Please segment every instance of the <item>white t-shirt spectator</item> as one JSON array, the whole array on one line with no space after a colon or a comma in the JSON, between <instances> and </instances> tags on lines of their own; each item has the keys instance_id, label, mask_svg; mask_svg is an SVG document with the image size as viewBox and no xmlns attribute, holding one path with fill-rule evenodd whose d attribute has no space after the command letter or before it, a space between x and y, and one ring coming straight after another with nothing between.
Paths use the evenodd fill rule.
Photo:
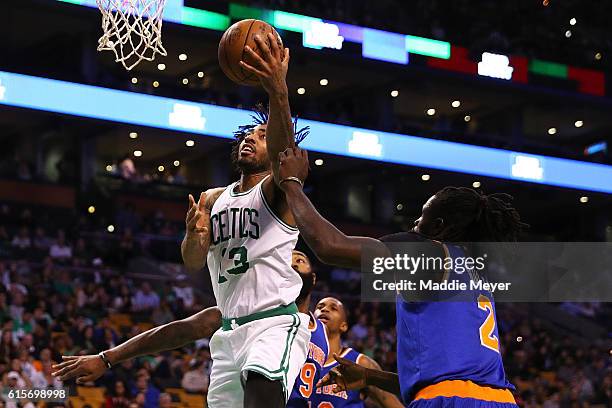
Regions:
<instances>
[{"instance_id":1,"label":"white t-shirt spectator","mask_svg":"<svg viewBox=\"0 0 612 408\"><path fill-rule=\"evenodd\" d=\"M55 243L50 247L50 251L49 254L52 258L57 259L68 259L72 257L72 248L66 244L62 245Z\"/></svg>"},{"instance_id":2,"label":"white t-shirt spectator","mask_svg":"<svg viewBox=\"0 0 612 408\"><path fill-rule=\"evenodd\" d=\"M196 393L202 393L207 391L209 383L209 379L202 367L200 367L193 370L188 371L184 376L181 382L182 387L189 392Z\"/></svg>"},{"instance_id":3,"label":"white t-shirt spectator","mask_svg":"<svg viewBox=\"0 0 612 408\"><path fill-rule=\"evenodd\" d=\"M12 246L18 248L22 250L27 249L31 247L31 239L27 236L21 236L17 235L13 238L12 242Z\"/></svg>"},{"instance_id":4,"label":"white t-shirt spectator","mask_svg":"<svg viewBox=\"0 0 612 408\"><path fill-rule=\"evenodd\" d=\"M138 290L135 296L133 297L132 302L133 309L137 311L144 310L153 309L158 307L160 302L159 296L155 292L151 291L147 294L143 290Z\"/></svg>"},{"instance_id":5,"label":"white t-shirt spectator","mask_svg":"<svg viewBox=\"0 0 612 408\"><path fill-rule=\"evenodd\" d=\"M188 286L183 287L175 286L174 285L173 289L175 296L183 301L183 303L186 308L190 308L194 305L195 301L195 297L194 292L192 287Z\"/></svg>"}]
</instances>

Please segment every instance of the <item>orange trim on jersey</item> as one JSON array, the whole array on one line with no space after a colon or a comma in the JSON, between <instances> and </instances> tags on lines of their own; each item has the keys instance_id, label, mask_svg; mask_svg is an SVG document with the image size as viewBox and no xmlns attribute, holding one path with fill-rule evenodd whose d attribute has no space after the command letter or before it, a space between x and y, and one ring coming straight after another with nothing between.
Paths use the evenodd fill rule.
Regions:
<instances>
[{"instance_id":1,"label":"orange trim on jersey","mask_svg":"<svg viewBox=\"0 0 612 408\"><path fill-rule=\"evenodd\" d=\"M469 398L493 402L517 404L511 392L507 389L498 389L479 385L471 381L457 380L447 380L439 383L428 386L418 391L415 400L424 399L432 399L438 397L452 397Z\"/></svg>"}]
</instances>

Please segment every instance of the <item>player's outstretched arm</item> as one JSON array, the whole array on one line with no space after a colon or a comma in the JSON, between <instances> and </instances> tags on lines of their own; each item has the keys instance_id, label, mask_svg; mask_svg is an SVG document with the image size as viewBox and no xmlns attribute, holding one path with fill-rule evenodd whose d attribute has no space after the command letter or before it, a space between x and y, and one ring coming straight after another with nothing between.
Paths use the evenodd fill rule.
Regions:
<instances>
[{"instance_id":1,"label":"player's outstretched arm","mask_svg":"<svg viewBox=\"0 0 612 408\"><path fill-rule=\"evenodd\" d=\"M323 217L319 213L302 190L303 182L307 176L309 167L307 151L295 147L290 148L279 154L279 162L280 188L284 191L288 205L292 212L301 235L309 246L323 263L356 269L360 269L362 253L366 248L383 256L388 252L383 243L378 240L367 237L348 236L343 233Z\"/></svg>"},{"instance_id":2,"label":"player's outstretched arm","mask_svg":"<svg viewBox=\"0 0 612 408\"><path fill-rule=\"evenodd\" d=\"M374 386L368 386L368 397L375 401L378 406L384 408L401 408L405 407L395 394ZM358 364L369 369L383 372L379 364L373 359L363 354L358 361Z\"/></svg>"},{"instance_id":3,"label":"player's outstretched arm","mask_svg":"<svg viewBox=\"0 0 612 408\"><path fill-rule=\"evenodd\" d=\"M225 188L214 188L201 193L197 204L191 194L189 196L189 209L186 216L186 231L185 236L181 244L181 253L185 266L189 270L198 270L204 267L210 241L210 214L213 204Z\"/></svg>"},{"instance_id":4,"label":"player's outstretched arm","mask_svg":"<svg viewBox=\"0 0 612 408\"><path fill-rule=\"evenodd\" d=\"M274 159L287 148L295 146L295 140L288 95L286 80L290 57L288 48L282 49L278 40L271 32L264 38L258 35L254 37L262 57L249 47L245 47L245 52L255 61L254 67L241 60L241 66L247 71L257 76L269 97L269 118L266 133L267 153L272 162L272 171L275 180L278 184L278 162Z\"/></svg>"},{"instance_id":5,"label":"player's outstretched arm","mask_svg":"<svg viewBox=\"0 0 612 408\"><path fill-rule=\"evenodd\" d=\"M334 358L340 364L334 368L318 382L317 387L335 384L334 392L339 392L347 390L358 390L367 387L375 387L393 394L400 394L399 378L397 374L372 368L367 368L334 354Z\"/></svg>"},{"instance_id":6,"label":"player's outstretched arm","mask_svg":"<svg viewBox=\"0 0 612 408\"><path fill-rule=\"evenodd\" d=\"M104 354L112 366L124 361L141 356L178 348L202 338L210 337L221 326L221 313L217 307L210 307L187 318L169 323L146 331L111 349L105 351ZM54 371L51 375L59 377L63 381L76 378L77 384L93 381L103 375L107 368L106 364L99 355L86 355L84 356L63 356L63 362L53 366Z\"/></svg>"}]
</instances>

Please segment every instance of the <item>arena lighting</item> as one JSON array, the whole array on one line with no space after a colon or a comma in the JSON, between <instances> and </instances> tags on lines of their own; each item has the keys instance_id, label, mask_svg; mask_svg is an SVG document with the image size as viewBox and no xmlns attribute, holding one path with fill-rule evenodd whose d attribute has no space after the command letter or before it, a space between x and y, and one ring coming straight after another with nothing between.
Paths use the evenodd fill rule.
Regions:
<instances>
[{"instance_id":1,"label":"arena lighting","mask_svg":"<svg viewBox=\"0 0 612 408\"><path fill-rule=\"evenodd\" d=\"M580 197L579 201L584 204L588 202L589 201L589 197L585 196L581 196L583 197Z\"/></svg>"},{"instance_id":2,"label":"arena lighting","mask_svg":"<svg viewBox=\"0 0 612 408\"><path fill-rule=\"evenodd\" d=\"M474 181L472 184L473 188L479 188L481 187L481 183L478 181Z\"/></svg>"},{"instance_id":3,"label":"arena lighting","mask_svg":"<svg viewBox=\"0 0 612 408\"><path fill-rule=\"evenodd\" d=\"M601 60L602 58L602 54L599 52L598 51L595 55L595 59L597 60Z\"/></svg>"},{"instance_id":4,"label":"arena lighting","mask_svg":"<svg viewBox=\"0 0 612 408\"><path fill-rule=\"evenodd\" d=\"M319 81L321 86L327 86L329 82L327 79L324 78Z\"/></svg>"},{"instance_id":5,"label":"arena lighting","mask_svg":"<svg viewBox=\"0 0 612 408\"><path fill-rule=\"evenodd\" d=\"M105 168L107 172L112 172L113 170L113 166L109 164L108 166L107 164Z\"/></svg>"},{"instance_id":6,"label":"arena lighting","mask_svg":"<svg viewBox=\"0 0 612 408\"><path fill-rule=\"evenodd\" d=\"M323 159L316 159L314 163L315 163L316 166L322 166L324 163Z\"/></svg>"},{"instance_id":7,"label":"arena lighting","mask_svg":"<svg viewBox=\"0 0 612 408\"><path fill-rule=\"evenodd\" d=\"M435 115L436 111L434 108L430 108L426 110L426 114L429 116L431 116Z\"/></svg>"},{"instance_id":8,"label":"arena lighting","mask_svg":"<svg viewBox=\"0 0 612 408\"><path fill-rule=\"evenodd\" d=\"M180 61L186 61L187 59L187 55L183 53L178 56L178 57Z\"/></svg>"},{"instance_id":9,"label":"arena lighting","mask_svg":"<svg viewBox=\"0 0 612 408\"><path fill-rule=\"evenodd\" d=\"M109 233L113 233L115 230L114 224L113 226L112 224L107 226L107 230Z\"/></svg>"},{"instance_id":10,"label":"arena lighting","mask_svg":"<svg viewBox=\"0 0 612 408\"><path fill-rule=\"evenodd\" d=\"M612 194L612 166L492 148L333 124L310 120L300 119L300 126L310 126L311 133L302 144L307 149L322 153L353 157L411 166L542 184L588 191L595 191ZM231 139L233 131L241 124L251 122L250 111L133 92L91 86L0 71L0 87L5 90L0 95L0 105L5 105L110 121L136 126L145 126L201 135ZM167 137L184 137L176 135Z\"/></svg>"},{"instance_id":11,"label":"arena lighting","mask_svg":"<svg viewBox=\"0 0 612 408\"><path fill-rule=\"evenodd\" d=\"M467 122L469 122L471 120L471 116L469 115L465 115L464 117L464 121Z\"/></svg>"},{"instance_id":12,"label":"arena lighting","mask_svg":"<svg viewBox=\"0 0 612 408\"><path fill-rule=\"evenodd\" d=\"M309 26L303 33L303 46L306 47L318 49L324 48L341 49L345 38L339 35L339 28L336 24L319 21L311 21Z\"/></svg>"},{"instance_id":13,"label":"arena lighting","mask_svg":"<svg viewBox=\"0 0 612 408\"><path fill-rule=\"evenodd\" d=\"M138 79L135 77L131 78L131 80L132 84L136 84L138 83Z\"/></svg>"},{"instance_id":14,"label":"arena lighting","mask_svg":"<svg viewBox=\"0 0 612 408\"><path fill-rule=\"evenodd\" d=\"M301 87L297 89L297 93L300 95L302 95L306 93L306 92L305 88Z\"/></svg>"},{"instance_id":15,"label":"arena lighting","mask_svg":"<svg viewBox=\"0 0 612 408\"><path fill-rule=\"evenodd\" d=\"M549 135L555 135L557 133L557 129L554 127L550 127L552 128L549 128L547 132L548 132Z\"/></svg>"},{"instance_id":16,"label":"arena lighting","mask_svg":"<svg viewBox=\"0 0 612 408\"><path fill-rule=\"evenodd\" d=\"M392 90L390 94L391 96L395 98L396 97L399 95L399 91L397 90Z\"/></svg>"},{"instance_id":17,"label":"arena lighting","mask_svg":"<svg viewBox=\"0 0 612 408\"><path fill-rule=\"evenodd\" d=\"M180 166L180 162L179 160L175 160L173 163L173 164L175 167L179 167Z\"/></svg>"},{"instance_id":18,"label":"arena lighting","mask_svg":"<svg viewBox=\"0 0 612 408\"><path fill-rule=\"evenodd\" d=\"M163 165L159 165L158 167L158 171L161 172L162 172L166 169L165 168Z\"/></svg>"},{"instance_id":19,"label":"arena lighting","mask_svg":"<svg viewBox=\"0 0 612 408\"><path fill-rule=\"evenodd\" d=\"M607 150L607 144L606 140L601 142L595 143L588 146L584 149L584 154L587 155L591 155L602 152L606 152Z\"/></svg>"},{"instance_id":20,"label":"arena lighting","mask_svg":"<svg viewBox=\"0 0 612 408\"><path fill-rule=\"evenodd\" d=\"M481 60L478 64L478 74L482 76L486 76L500 79L511 80L514 68L509 65L511 63L507 55L496 54L485 52L482 55Z\"/></svg>"},{"instance_id":21,"label":"arena lighting","mask_svg":"<svg viewBox=\"0 0 612 408\"><path fill-rule=\"evenodd\" d=\"M569 22L570 25L574 26L577 22L576 18L571 18Z\"/></svg>"},{"instance_id":22,"label":"arena lighting","mask_svg":"<svg viewBox=\"0 0 612 408\"><path fill-rule=\"evenodd\" d=\"M571 30L567 30L565 33L565 37L568 38L570 38L572 36L572 32Z\"/></svg>"},{"instance_id":23,"label":"arena lighting","mask_svg":"<svg viewBox=\"0 0 612 408\"><path fill-rule=\"evenodd\" d=\"M141 157L142 155L142 151L140 150L135 150L133 153L134 156L137 157Z\"/></svg>"},{"instance_id":24,"label":"arena lighting","mask_svg":"<svg viewBox=\"0 0 612 408\"><path fill-rule=\"evenodd\" d=\"M88 207L88 213L91 214L95 213L96 209L95 210L95 206L92 205Z\"/></svg>"},{"instance_id":25,"label":"arena lighting","mask_svg":"<svg viewBox=\"0 0 612 408\"><path fill-rule=\"evenodd\" d=\"M186 85L190 82L189 81L188 78L183 78L182 81L183 84Z\"/></svg>"},{"instance_id":26,"label":"arena lighting","mask_svg":"<svg viewBox=\"0 0 612 408\"><path fill-rule=\"evenodd\" d=\"M400 203L396 205L396 209L399 211L401 211L403 208L403 204Z\"/></svg>"},{"instance_id":27,"label":"arena lighting","mask_svg":"<svg viewBox=\"0 0 612 408\"><path fill-rule=\"evenodd\" d=\"M204 76L204 72L200 71L197 73L197 75L199 78L203 78Z\"/></svg>"},{"instance_id":28,"label":"arena lighting","mask_svg":"<svg viewBox=\"0 0 612 408\"><path fill-rule=\"evenodd\" d=\"M138 133L136 132L130 132L129 135L130 139L136 139L138 137Z\"/></svg>"},{"instance_id":29,"label":"arena lighting","mask_svg":"<svg viewBox=\"0 0 612 408\"><path fill-rule=\"evenodd\" d=\"M152 84L154 88L155 86L155 88L159 87L159 83L158 81L154 81Z\"/></svg>"},{"instance_id":30,"label":"arena lighting","mask_svg":"<svg viewBox=\"0 0 612 408\"><path fill-rule=\"evenodd\" d=\"M421 177L422 181L429 181L430 179L430 175L428 174L423 174Z\"/></svg>"},{"instance_id":31,"label":"arena lighting","mask_svg":"<svg viewBox=\"0 0 612 408\"><path fill-rule=\"evenodd\" d=\"M157 67L158 69L158 70L162 71L166 69L166 65L163 63L159 63Z\"/></svg>"},{"instance_id":32,"label":"arena lighting","mask_svg":"<svg viewBox=\"0 0 612 408\"><path fill-rule=\"evenodd\" d=\"M192 140L187 140L185 143L187 147L193 147L195 144L196 143Z\"/></svg>"},{"instance_id":33,"label":"arena lighting","mask_svg":"<svg viewBox=\"0 0 612 408\"><path fill-rule=\"evenodd\" d=\"M451 105L453 108L457 108L460 107L461 103L459 100L456 100L452 101Z\"/></svg>"},{"instance_id":34,"label":"arena lighting","mask_svg":"<svg viewBox=\"0 0 612 408\"><path fill-rule=\"evenodd\" d=\"M574 125L577 129L578 128L582 127L584 123L583 122L582 120L578 120L576 121L575 121Z\"/></svg>"}]
</instances>

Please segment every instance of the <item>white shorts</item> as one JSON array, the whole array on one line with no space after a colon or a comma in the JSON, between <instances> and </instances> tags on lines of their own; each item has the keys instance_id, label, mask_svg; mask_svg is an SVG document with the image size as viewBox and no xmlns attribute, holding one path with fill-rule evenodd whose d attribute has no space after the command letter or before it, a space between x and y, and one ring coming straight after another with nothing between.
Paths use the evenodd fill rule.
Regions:
<instances>
[{"instance_id":1,"label":"white shorts","mask_svg":"<svg viewBox=\"0 0 612 408\"><path fill-rule=\"evenodd\" d=\"M309 316L302 313L291 314L269 317L247 323L232 330L218 329L210 340L209 346L213 362L211 371L207 402L209 408L234 408L243 406L244 388L249 370L256 372L272 380L282 381L286 400L290 394L298 374L306 360L310 338L310 331L308 330Z\"/></svg>"}]
</instances>

